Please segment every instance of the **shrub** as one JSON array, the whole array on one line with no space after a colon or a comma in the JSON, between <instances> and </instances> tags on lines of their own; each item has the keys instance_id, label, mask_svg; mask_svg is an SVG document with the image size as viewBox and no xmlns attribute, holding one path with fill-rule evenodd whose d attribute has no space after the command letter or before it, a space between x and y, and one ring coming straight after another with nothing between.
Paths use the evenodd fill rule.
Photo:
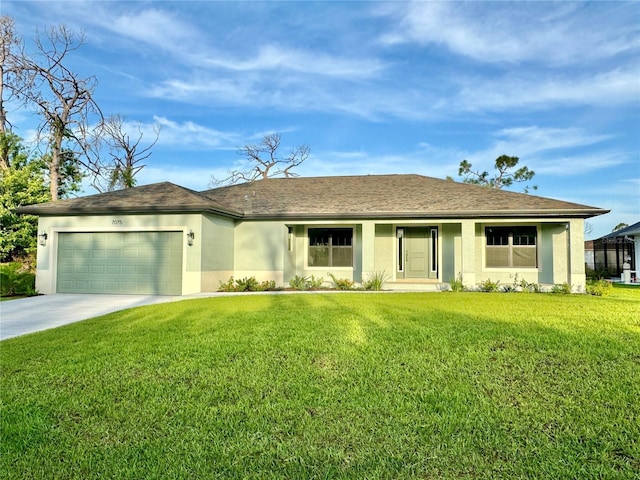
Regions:
<instances>
[{"instance_id":1,"label":"shrub","mask_svg":"<svg viewBox=\"0 0 640 480\"><path fill-rule=\"evenodd\" d=\"M304 290L316 290L322 288L324 281L323 277L316 277L313 275L310 277L297 275L291 279L290 278L289 284L292 289L303 291Z\"/></svg>"},{"instance_id":2,"label":"shrub","mask_svg":"<svg viewBox=\"0 0 640 480\"><path fill-rule=\"evenodd\" d=\"M317 289L315 290L322 288L322 286L324 282L324 278L322 277L315 277L313 274L308 281L309 290L310 289Z\"/></svg>"},{"instance_id":3,"label":"shrub","mask_svg":"<svg viewBox=\"0 0 640 480\"><path fill-rule=\"evenodd\" d=\"M560 294L571 294L572 292L572 286L566 282L565 282L561 284L554 284L551 290L551 293Z\"/></svg>"},{"instance_id":4,"label":"shrub","mask_svg":"<svg viewBox=\"0 0 640 480\"><path fill-rule=\"evenodd\" d=\"M521 287L523 292L535 293L539 293L541 292L541 288L539 284L537 283L530 283L528 282L524 279L522 279L520 283L520 287Z\"/></svg>"},{"instance_id":5,"label":"shrub","mask_svg":"<svg viewBox=\"0 0 640 480\"><path fill-rule=\"evenodd\" d=\"M499 290L499 281L492 281L488 279L483 281L479 284L479 287L480 291L485 292L498 292Z\"/></svg>"},{"instance_id":6,"label":"shrub","mask_svg":"<svg viewBox=\"0 0 640 480\"><path fill-rule=\"evenodd\" d=\"M219 284L218 292L235 292L235 282L233 276L231 276L228 281L224 282L220 281L220 286Z\"/></svg>"},{"instance_id":7,"label":"shrub","mask_svg":"<svg viewBox=\"0 0 640 480\"><path fill-rule=\"evenodd\" d=\"M309 279L308 277L296 275L296 276L291 279L290 278L289 284L292 289L299 290L307 290L309 287Z\"/></svg>"},{"instance_id":8,"label":"shrub","mask_svg":"<svg viewBox=\"0 0 640 480\"><path fill-rule=\"evenodd\" d=\"M365 290L369 290L378 291L382 290L384 285L390 277L384 271L378 272L370 273L368 278L363 282L363 286Z\"/></svg>"},{"instance_id":9,"label":"shrub","mask_svg":"<svg viewBox=\"0 0 640 480\"><path fill-rule=\"evenodd\" d=\"M611 278L611 274L608 270L604 269L599 269L595 270L593 269L587 268L585 272L587 280L593 279L598 280L600 279Z\"/></svg>"},{"instance_id":10,"label":"shrub","mask_svg":"<svg viewBox=\"0 0 640 480\"><path fill-rule=\"evenodd\" d=\"M276 289L275 281L271 280L259 283L255 277L245 277L236 281L232 275L227 282L221 282L217 292L246 292L267 291Z\"/></svg>"},{"instance_id":11,"label":"shrub","mask_svg":"<svg viewBox=\"0 0 640 480\"><path fill-rule=\"evenodd\" d=\"M274 280L268 280L260 283L257 287L257 291L271 291L276 290L276 284Z\"/></svg>"},{"instance_id":12,"label":"shrub","mask_svg":"<svg viewBox=\"0 0 640 480\"><path fill-rule=\"evenodd\" d=\"M331 277L334 287L335 288L339 290L352 290L354 287L355 283L351 280L344 278L346 279L340 279L334 276L332 273L327 274Z\"/></svg>"},{"instance_id":13,"label":"shrub","mask_svg":"<svg viewBox=\"0 0 640 480\"><path fill-rule=\"evenodd\" d=\"M606 296L610 294L613 288L612 283L606 280L602 279L589 279L586 283L586 292L591 295L598 296Z\"/></svg>"},{"instance_id":14,"label":"shrub","mask_svg":"<svg viewBox=\"0 0 640 480\"><path fill-rule=\"evenodd\" d=\"M461 273L458 273L458 275L455 279L451 279L449 283L450 287L453 292L461 292L465 290L465 287L463 282L463 278Z\"/></svg>"},{"instance_id":15,"label":"shrub","mask_svg":"<svg viewBox=\"0 0 640 480\"><path fill-rule=\"evenodd\" d=\"M38 295L35 286L35 274L26 270L20 262L12 262L11 263L0 265L0 295L5 296L25 295L29 296Z\"/></svg>"}]
</instances>

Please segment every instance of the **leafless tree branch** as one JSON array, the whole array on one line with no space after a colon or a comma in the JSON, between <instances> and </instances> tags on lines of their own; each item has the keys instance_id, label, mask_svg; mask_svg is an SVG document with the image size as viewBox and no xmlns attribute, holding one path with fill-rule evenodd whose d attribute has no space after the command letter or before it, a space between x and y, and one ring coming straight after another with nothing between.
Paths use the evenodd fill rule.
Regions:
<instances>
[{"instance_id":1,"label":"leafless tree branch","mask_svg":"<svg viewBox=\"0 0 640 480\"><path fill-rule=\"evenodd\" d=\"M222 179L211 177L210 186L230 185L245 182L251 182L257 180L283 176L288 178L298 176L293 170L304 162L310 154L310 147L306 145L299 146L291 150L288 156L280 157L277 152L281 146L281 137L279 133L266 135L260 143L246 145L237 152L251 163L252 167L246 170L232 170L228 172L228 176Z\"/></svg>"}]
</instances>

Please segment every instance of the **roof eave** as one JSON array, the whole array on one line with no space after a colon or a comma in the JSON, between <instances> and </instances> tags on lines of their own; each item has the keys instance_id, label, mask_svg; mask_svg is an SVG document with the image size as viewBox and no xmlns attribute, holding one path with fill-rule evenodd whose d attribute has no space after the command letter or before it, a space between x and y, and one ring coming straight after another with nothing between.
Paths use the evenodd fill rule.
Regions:
<instances>
[{"instance_id":1,"label":"roof eave","mask_svg":"<svg viewBox=\"0 0 640 480\"><path fill-rule=\"evenodd\" d=\"M183 206L179 207L161 206L114 207L63 207L52 209L42 209L35 205L29 206L19 207L15 209L16 213L51 217L58 216L72 216L92 214L98 215L119 214L152 214L156 213L169 214L198 213L209 213L235 219L240 219L243 217L241 213L219 208L214 208L210 206Z\"/></svg>"},{"instance_id":2,"label":"roof eave","mask_svg":"<svg viewBox=\"0 0 640 480\"><path fill-rule=\"evenodd\" d=\"M375 219L385 220L394 219L405 219L436 218L449 219L458 218L462 219L477 218L589 218L608 213L611 210L603 209L576 209L574 210L556 210L534 211L527 210L519 211L472 211L458 212L444 211L422 212L386 212L364 213L289 213L267 214L250 213L243 216L242 220L294 220L320 220Z\"/></svg>"}]
</instances>

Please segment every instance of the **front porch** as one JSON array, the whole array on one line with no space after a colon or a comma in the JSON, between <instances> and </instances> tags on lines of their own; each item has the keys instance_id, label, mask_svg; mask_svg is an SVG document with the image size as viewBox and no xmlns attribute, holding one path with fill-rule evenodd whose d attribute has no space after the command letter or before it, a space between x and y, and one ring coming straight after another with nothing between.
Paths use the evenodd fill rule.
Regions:
<instances>
[{"instance_id":1,"label":"front porch","mask_svg":"<svg viewBox=\"0 0 640 480\"><path fill-rule=\"evenodd\" d=\"M437 292L449 290L449 286L447 283L443 283L437 280L425 279L421 280L415 279L398 279L393 281L389 281L384 284L383 290L386 290L402 292Z\"/></svg>"}]
</instances>

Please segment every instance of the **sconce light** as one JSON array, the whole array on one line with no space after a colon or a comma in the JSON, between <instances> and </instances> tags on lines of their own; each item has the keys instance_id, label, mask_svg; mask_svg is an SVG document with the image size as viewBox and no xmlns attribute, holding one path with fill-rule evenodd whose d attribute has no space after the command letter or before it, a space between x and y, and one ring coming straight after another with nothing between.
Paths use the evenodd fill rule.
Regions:
<instances>
[{"instance_id":1,"label":"sconce light","mask_svg":"<svg viewBox=\"0 0 640 480\"><path fill-rule=\"evenodd\" d=\"M45 247L48 236L46 232L42 231L38 236L39 244Z\"/></svg>"},{"instance_id":2,"label":"sconce light","mask_svg":"<svg viewBox=\"0 0 640 480\"><path fill-rule=\"evenodd\" d=\"M188 233L186 235L187 240L187 244L190 246L192 246L194 242L195 235L193 231L194 230L189 229Z\"/></svg>"}]
</instances>

